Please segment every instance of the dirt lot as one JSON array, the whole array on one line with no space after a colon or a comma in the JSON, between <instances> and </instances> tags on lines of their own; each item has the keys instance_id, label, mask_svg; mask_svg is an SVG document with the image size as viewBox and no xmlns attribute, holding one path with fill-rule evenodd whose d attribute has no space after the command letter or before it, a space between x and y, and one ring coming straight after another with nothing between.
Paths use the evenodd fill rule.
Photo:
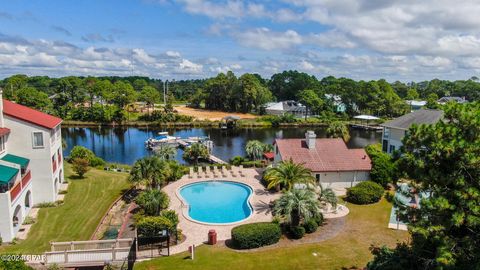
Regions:
<instances>
[{"instance_id":1,"label":"dirt lot","mask_svg":"<svg viewBox=\"0 0 480 270\"><path fill-rule=\"evenodd\" d=\"M209 120L214 121L221 120L223 117L231 115L237 116L241 118L242 119L252 119L258 117L252 114L238 113L232 113L217 111L213 111L201 109L197 109L191 108L184 106L177 106L173 108L178 111L180 114L192 116L199 120Z\"/></svg>"}]
</instances>

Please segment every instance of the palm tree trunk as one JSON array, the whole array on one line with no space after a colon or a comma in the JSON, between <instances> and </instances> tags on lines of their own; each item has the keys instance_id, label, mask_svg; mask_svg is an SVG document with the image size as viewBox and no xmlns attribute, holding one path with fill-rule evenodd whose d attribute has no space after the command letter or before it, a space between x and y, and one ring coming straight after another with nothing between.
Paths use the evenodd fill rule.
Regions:
<instances>
[{"instance_id":1,"label":"palm tree trunk","mask_svg":"<svg viewBox=\"0 0 480 270\"><path fill-rule=\"evenodd\" d=\"M300 218L298 210L297 211L296 209L292 211L291 216L291 225L294 226L299 226L300 222Z\"/></svg>"}]
</instances>

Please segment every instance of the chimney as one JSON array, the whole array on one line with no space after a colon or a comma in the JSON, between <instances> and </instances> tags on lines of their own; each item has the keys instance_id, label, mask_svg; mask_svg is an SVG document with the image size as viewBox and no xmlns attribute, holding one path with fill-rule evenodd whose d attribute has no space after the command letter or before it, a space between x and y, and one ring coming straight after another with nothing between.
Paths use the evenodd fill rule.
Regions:
<instances>
[{"instance_id":1,"label":"chimney","mask_svg":"<svg viewBox=\"0 0 480 270\"><path fill-rule=\"evenodd\" d=\"M306 143L308 148L311 149L315 149L316 137L316 133L315 135L314 131L308 131L305 133Z\"/></svg>"}]
</instances>

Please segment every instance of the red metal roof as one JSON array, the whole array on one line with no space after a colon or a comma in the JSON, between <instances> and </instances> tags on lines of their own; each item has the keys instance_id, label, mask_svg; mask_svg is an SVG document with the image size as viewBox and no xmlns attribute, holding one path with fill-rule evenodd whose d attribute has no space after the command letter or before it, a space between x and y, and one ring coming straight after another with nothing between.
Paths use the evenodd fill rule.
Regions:
<instances>
[{"instance_id":1,"label":"red metal roof","mask_svg":"<svg viewBox=\"0 0 480 270\"><path fill-rule=\"evenodd\" d=\"M10 129L8 128L0 128L0 136L2 136L6 135L10 133Z\"/></svg>"},{"instance_id":2,"label":"red metal roof","mask_svg":"<svg viewBox=\"0 0 480 270\"><path fill-rule=\"evenodd\" d=\"M316 139L316 145L314 149L310 149L308 148L304 139L277 139L276 142L282 160L287 160L291 159L296 163L302 163L308 168L314 172L349 171L371 171L371 161L364 149L348 149L344 141L338 137L334 139Z\"/></svg>"},{"instance_id":3,"label":"red metal roof","mask_svg":"<svg viewBox=\"0 0 480 270\"><path fill-rule=\"evenodd\" d=\"M271 160L269 159L274 159L274 153L272 152L267 152L262 155L265 157L265 158Z\"/></svg>"},{"instance_id":4,"label":"red metal roof","mask_svg":"<svg viewBox=\"0 0 480 270\"><path fill-rule=\"evenodd\" d=\"M7 100L3 99L3 112L4 114L39 126L44 127L50 129L54 128L62 122L62 119L39 111Z\"/></svg>"}]
</instances>

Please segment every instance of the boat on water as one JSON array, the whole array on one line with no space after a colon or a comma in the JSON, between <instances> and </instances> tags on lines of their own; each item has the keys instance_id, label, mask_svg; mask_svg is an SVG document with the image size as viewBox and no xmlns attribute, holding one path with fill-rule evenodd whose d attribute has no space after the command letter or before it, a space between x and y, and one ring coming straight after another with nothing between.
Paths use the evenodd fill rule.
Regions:
<instances>
[{"instance_id":1,"label":"boat on water","mask_svg":"<svg viewBox=\"0 0 480 270\"><path fill-rule=\"evenodd\" d=\"M158 144L167 143L176 143L177 139L179 139L179 138L172 136L169 135L168 132L160 132L157 134L159 135L154 138L150 138L144 142L148 148L150 148Z\"/></svg>"}]
</instances>

